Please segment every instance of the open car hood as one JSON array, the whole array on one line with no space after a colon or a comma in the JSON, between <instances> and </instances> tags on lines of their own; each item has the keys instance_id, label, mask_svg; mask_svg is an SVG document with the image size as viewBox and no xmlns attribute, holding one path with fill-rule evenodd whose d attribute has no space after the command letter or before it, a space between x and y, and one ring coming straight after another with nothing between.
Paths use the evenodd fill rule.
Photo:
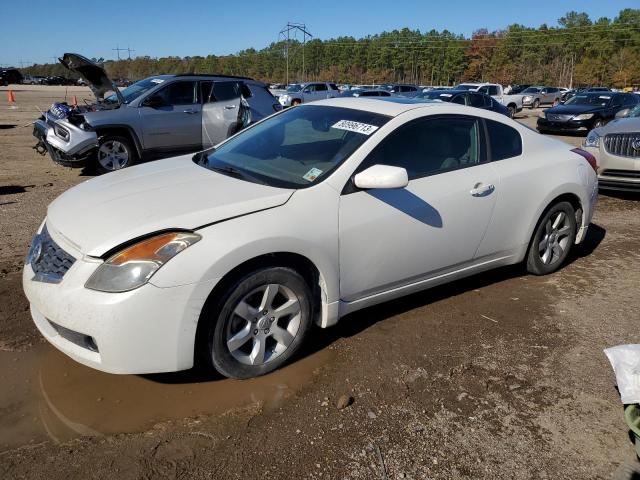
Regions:
<instances>
[{"instance_id":1,"label":"open car hood","mask_svg":"<svg viewBox=\"0 0 640 480\"><path fill-rule=\"evenodd\" d=\"M104 69L85 57L81 55L73 53L66 53L59 59L60 63L68 69L80 75L81 77L89 86L99 102L103 99L105 92L114 91L120 104L125 103L120 91L108 77Z\"/></svg>"}]
</instances>

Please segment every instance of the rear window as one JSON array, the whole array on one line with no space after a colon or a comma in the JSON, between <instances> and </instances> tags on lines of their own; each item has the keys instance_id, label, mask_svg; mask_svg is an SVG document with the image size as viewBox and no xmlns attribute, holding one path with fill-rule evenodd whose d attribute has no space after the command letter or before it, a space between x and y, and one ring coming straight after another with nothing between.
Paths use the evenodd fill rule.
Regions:
<instances>
[{"instance_id":1,"label":"rear window","mask_svg":"<svg viewBox=\"0 0 640 480\"><path fill-rule=\"evenodd\" d=\"M491 151L491 159L494 161L501 160L518 156L522 154L522 140L519 132L513 128L509 126L499 122L487 119L486 121Z\"/></svg>"}]
</instances>

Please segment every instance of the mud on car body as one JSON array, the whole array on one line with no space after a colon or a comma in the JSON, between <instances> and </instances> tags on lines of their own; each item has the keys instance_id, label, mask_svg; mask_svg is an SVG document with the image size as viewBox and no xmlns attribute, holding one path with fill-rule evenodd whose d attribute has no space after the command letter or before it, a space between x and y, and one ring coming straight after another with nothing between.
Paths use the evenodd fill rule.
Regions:
<instances>
[{"instance_id":1,"label":"mud on car body","mask_svg":"<svg viewBox=\"0 0 640 480\"><path fill-rule=\"evenodd\" d=\"M100 171L106 172L127 167L144 158L158 158L205 149L215 145L248 125L282 109L265 84L246 77L195 74L159 75L141 80L121 90L109 79L104 69L81 55L68 53L59 60L65 67L81 76L96 97L96 103L77 105L56 103L34 123L34 136L39 140L35 148L42 154L48 153L54 161L66 166L79 167L95 162Z\"/></svg>"}]
</instances>

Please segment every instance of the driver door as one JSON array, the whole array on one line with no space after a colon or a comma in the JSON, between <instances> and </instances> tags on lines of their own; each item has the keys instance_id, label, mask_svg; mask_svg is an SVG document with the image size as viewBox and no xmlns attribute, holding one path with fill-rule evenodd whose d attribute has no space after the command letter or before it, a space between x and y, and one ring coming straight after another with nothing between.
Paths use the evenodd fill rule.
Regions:
<instances>
[{"instance_id":1,"label":"driver door","mask_svg":"<svg viewBox=\"0 0 640 480\"><path fill-rule=\"evenodd\" d=\"M401 189L378 189L360 190L348 187L340 198L339 216L341 300L351 301L403 286L462 267L472 261L489 225L497 196L498 178L493 166L486 161L485 142L481 120L473 116L443 115L415 120L403 126L380 143L363 162L356 173L376 164L399 166L406 169L409 177L408 187Z\"/></svg>"},{"instance_id":2,"label":"driver door","mask_svg":"<svg viewBox=\"0 0 640 480\"><path fill-rule=\"evenodd\" d=\"M197 150L201 148L201 106L198 101L197 82L193 81L177 81L169 84L151 97L161 97L163 103L153 107L148 104L149 99L145 100L139 110L145 150L180 151Z\"/></svg>"}]
</instances>

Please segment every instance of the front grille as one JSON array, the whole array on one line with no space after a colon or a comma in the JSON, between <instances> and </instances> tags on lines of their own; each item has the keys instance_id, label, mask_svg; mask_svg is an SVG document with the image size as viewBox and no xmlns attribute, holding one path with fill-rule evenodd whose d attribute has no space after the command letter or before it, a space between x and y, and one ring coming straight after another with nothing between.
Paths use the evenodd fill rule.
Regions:
<instances>
[{"instance_id":1,"label":"front grille","mask_svg":"<svg viewBox=\"0 0 640 480\"><path fill-rule=\"evenodd\" d=\"M546 118L550 121L555 121L566 122L570 120L573 116L574 115L560 114L546 114Z\"/></svg>"},{"instance_id":2,"label":"front grille","mask_svg":"<svg viewBox=\"0 0 640 480\"><path fill-rule=\"evenodd\" d=\"M76 259L65 251L52 240L45 226L40 234L36 235L32 243L28 257L29 262L35 274L34 280L49 283L59 283Z\"/></svg>"},{"instance_id":3,"label":"front grille","mask_svg":"<svg viewBox=\"0 0 640 480\"><path fill-rule=\"evenodd\" d=\"M640 158L640 132L634 132L632 133L619 133L606 135L604 141L605 148L607 152L614 155L635 158Z\"/></svg>"},{"instance_id":4,"label":"front grille","mask_svg":"<svg viewBox=\"0 0 640 480\"><path fill-rule=\"evenodd\" d=\"M610 169L606 169L601 172L602 176L614 177L625 178L633 178L640 179L640 171L630 170Z\"/></svg>"}]
</instances>

